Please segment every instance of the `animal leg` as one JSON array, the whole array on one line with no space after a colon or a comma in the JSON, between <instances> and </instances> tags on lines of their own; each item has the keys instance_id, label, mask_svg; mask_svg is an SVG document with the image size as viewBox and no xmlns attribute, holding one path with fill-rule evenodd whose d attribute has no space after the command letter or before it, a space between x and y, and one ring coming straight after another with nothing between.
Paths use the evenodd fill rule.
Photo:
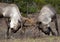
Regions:
<instances>
[{"instance_id":1,"label":"animal leg","mask_svg":"<svg viewBox=\"0 0 60 42\"><path fill-rule=\"evenodd\" d=\"M47 29L47 33L49 36L51 31L52 35L56 35L54 31L53 33L53 31L49 25L47 25L48 31Z\"/></svg>"},{"instance_id":2,"label":"animal leg","mask_svg":"<svg viewBox=\"0 0 60 42\"><path fill-rule=\"evenodd\" d=\"M57 33L59 35L58 25L57 21L57 17L55 15L55 22L54 20L55 24Z\"/></svg>"},{"instance_id":3,"label":"animal leg","mask_svg":"<svg viewBox=\"0 0 60 42\"><path fill-rule=\"evenodd\" d=\"M7 31L7 38L9 39L10 38L9 35L9 30L10 28L8 26Z\"/></svg>"},{"instance_id":4,"label":"animal leg","mask_svg":"<svg viewBox=\"0 0 60 42\"><path fill-rule=\"evenodd\" d=\"M52 35L56 35L55 32L52 31L51 27L47 27L48 29L48 34L49 36L51 31Z\"/></svg>"},{"instance_id":5,"label":"animal leg","mask_svg":"<svg viewBox=\"0 0 60 42\"><path fill-rule=\"evenodd\" d=\"M7 39L11 38L9 36L9 30L10 28L9 23L9 19L8 17L6 21L5 19L5 21L7 25Z\"/></svg>"}]
</instances>

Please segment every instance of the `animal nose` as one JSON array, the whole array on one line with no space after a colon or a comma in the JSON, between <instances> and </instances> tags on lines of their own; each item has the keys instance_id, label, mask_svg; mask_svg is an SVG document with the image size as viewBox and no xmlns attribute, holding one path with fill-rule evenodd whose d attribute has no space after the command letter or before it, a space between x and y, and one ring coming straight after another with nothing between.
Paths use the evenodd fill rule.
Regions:
<instances>
[{"instance_id":1,"label":"animal nose","mask_svg":"<svg viewBox=\"0 0 60 42\"><path fill-rule=\"evenodd\" d=\"M11 30L14 30L12 27Z\"/></svg>"},{"instance_id":2,"label":"animal nose","mask_svg":"<svg viewBox=\"0 0 60 42\"><path fill-rule=\"evenodd\" d=\"M15 28L11 28L11 32L15 33L17 31L13 29Z\"/></svg>"}]
</instances>

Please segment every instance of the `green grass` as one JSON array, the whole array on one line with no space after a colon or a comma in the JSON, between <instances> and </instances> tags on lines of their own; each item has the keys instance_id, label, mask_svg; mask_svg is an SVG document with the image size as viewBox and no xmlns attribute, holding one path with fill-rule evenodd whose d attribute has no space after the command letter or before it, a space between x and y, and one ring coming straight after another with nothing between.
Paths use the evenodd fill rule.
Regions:
<instances>
[{"instance_id":1,"label":"green grass","mask_svg":"<svg viewBox=\"0 0 60 42\"><path fill-rule=\"evenodd\" d=\"M6 40L8 39L0 40L0 42L60 42L60 37L54 37L56 36L52 37L53 36L49 37L37 38L33 39L35 38L30 38L18 39L10 39Z\"/></svg>"}]
</instances>

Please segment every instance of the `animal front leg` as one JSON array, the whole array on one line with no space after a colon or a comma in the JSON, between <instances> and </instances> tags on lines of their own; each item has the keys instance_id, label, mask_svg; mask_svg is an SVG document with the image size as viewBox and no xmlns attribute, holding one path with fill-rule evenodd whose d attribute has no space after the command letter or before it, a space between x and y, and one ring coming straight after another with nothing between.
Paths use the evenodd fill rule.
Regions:
<instances>
[{"instance_id":1,"label":"animal front leg","mask_svg":"<svg viewBox=\"0 0 60 42\"><path fill-rule=\"evenodd\" d=\"M47 29L47 33L49 36L51 31L52 35L56 35L54 31L53 33L53 31L49 25L50 24L47 25L48 31Z\"/></svg>"},{"instance_id":2,"label":"animal front leg","mask_svg":"<svg viewBox=\"0 0 60 42\"><path fill-rule=\"evenodd\" d=\"M9 39L10 38L9 35L9 26L7 29L7 38Z\"/></svg>"},{"instance_id":3,"label":"animal front leg","mask_svg":"<svg viewBox=\"0 0 60 42\"><path fill-rule=\"evenodd\" d=\"M6 32L8 40L10 38L9 35L9 30L10 28L9 23L9 19L8 17L6 21L6 18L5 21L7 25L7 32Z\"/></svg>"},{"instance_id":4,"label":"animal front leg","mask_svg":"<svg viewBox=\"0 0 60 42\"><path fill-rule=\"evenodd\" d=\"M56 29L58 35L60 35L59 33L58 26L57 17L55 15L55 22L54 20Z\"/></svg>"},{"instance_id":5,"label":"animal front leg","mask_svg":"<svg viewBox=\"0 0 60 42\"><path fill-rule=\"evenodd\" d=\"M47 35L51 35L50 34L51 31L52 35L56 35L55 34L48 23L48 25L46 27L47 30L45 32L44 28L39 27L43 24L41 22L39 23L38 21L38 27L37 25L39 32L40 30Z\"/></svg>"},{"instance_id":6,"label":"animal front leg","mask_svg":"<svg viewBox=\"0 0 60 42\"><path fill-rule=\"evenodd\" d=\"M48 28L49 30L52 34L53 35L55 36L56 35L54 31L53 33L53 31L49 26Z\"/></svg>"},{"instance_id":7,"label":"animal front leg","mask_svg":"<svg viewBox=\"0 0 60 42\"><path fill-rule=\"evenodd\" d=\"M49 24L48 24L46 28L46 32L44 29L45 28L40 28L41 31L47 35L51 35L50 34L51 31L52 35L56 35L55 34L52 30Z\"/></svg>"}]
</instances>

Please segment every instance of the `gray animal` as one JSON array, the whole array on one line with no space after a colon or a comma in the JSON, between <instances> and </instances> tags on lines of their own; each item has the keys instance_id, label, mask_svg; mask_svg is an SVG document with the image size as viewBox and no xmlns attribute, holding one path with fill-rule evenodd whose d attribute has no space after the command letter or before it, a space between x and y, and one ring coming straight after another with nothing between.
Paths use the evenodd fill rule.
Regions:
<instances>
[{"instance_id":1,"label":"gray animal","mask_svg":"<svg viewBox=\"0 0 60 42\"><path fill-rule=\"evenodd\" d=\"M7 36L9 39L9 31L10 29L12 34L12 32L15 33L19 30L20 27L21 29L22 24L21 26L22 21L21 23L21 17L22 17L18 7L17 5L13 4L1 3L0 4L0 18L8 18L8 21L6 21L8 27L7 30Z\"/></svg>"},{"instance_id":2,"label":"gray animal","mask_svg":"<svg viewBox=\"0 0 60 42\"><path fill-rule=\"evenodd\" d=\"M50 35L50 31L52 34L52 35L56 35L52 30L50 26L50 24L53 20L55 23L56 28L58 36L59 34L57 21L56 12L54 8L49 4L44 6L43 7L40 12L38 17L38 21L37 24L38 22L38 27L39 31L42 30L42 32L43 32L48 35ZM46 29L46 30L45 31L45 29Z\"/></svg>"}]
</instances>

